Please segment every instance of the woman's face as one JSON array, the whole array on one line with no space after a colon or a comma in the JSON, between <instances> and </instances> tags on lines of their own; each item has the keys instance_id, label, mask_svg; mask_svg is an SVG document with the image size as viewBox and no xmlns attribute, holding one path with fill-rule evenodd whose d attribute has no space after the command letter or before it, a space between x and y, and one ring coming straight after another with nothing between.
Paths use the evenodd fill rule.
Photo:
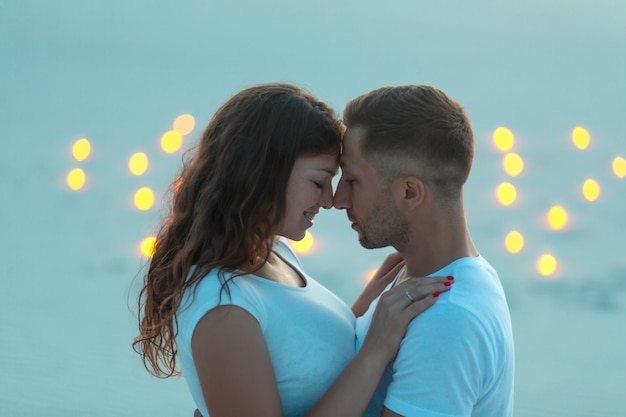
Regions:
<instances>
[{"instance_id":1,"label":"woman's face","mask_svg":"<svg viewBox=\"0 0 626 417\"><path fill-rule=\"evenodd\" d=\"M297 158L289 178L286 194L286 208L285 217L282 224L280 235L292 240L298 241L304 238L307 229L312 226L314 217L319 211L320 207L328 209L333 206L333 193L331 180L337 172L338 168L336 155L321 154L314 156L309 156Z\"/></svg>"}]
</instances>

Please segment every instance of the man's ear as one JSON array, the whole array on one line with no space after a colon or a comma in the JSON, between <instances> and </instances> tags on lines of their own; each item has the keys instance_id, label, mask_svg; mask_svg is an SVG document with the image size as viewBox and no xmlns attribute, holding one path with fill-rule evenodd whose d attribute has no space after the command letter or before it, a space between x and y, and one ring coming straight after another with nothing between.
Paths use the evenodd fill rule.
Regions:
<instances>
[{"instance_id":1,"label":"man's ear","mask_svg":"<svg viewBox=\"0 0 626 417\"><path fill-rule=\"evenodd\" d=\"M399 198L398 204L410 211L414 210L424 203L426 192L426 187L423 181L419 178L413 175L407 175L397 179L394 183L395 193Z\"/></svg>"}]
</instances>

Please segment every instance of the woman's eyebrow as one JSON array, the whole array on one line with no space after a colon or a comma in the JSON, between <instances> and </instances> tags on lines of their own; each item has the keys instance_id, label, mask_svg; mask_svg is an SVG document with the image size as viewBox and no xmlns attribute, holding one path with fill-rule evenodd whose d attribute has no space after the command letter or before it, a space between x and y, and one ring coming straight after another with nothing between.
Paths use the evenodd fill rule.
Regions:
<instances>
[{"instance_id":1,"label":"woman's eyebrow","mask_svg":"<svg viewBox=\"0 0 626 417\"><path fill-rule=\"evenodd\" d=\"M337 175L339 169L338 166L335 170L324 168L319 168L315 170L323 172L330 174L328 175L333 176Z\"/></svg>"}]
</instances>

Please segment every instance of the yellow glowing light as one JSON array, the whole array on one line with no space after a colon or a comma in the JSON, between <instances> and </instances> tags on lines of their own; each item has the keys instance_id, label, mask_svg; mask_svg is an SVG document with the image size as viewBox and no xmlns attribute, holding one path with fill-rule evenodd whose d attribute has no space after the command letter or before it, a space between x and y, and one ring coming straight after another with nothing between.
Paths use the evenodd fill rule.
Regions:
<instances>
[{"instance_id":1,"label":"yellow glowing light","mask_svg":"<svg viewBox=\"0 0 626 417\"><path fill-rule=\"evenodd\" d=\"M144 211L149 209L153 206L154 202L154 193L150 188L146 187L142 187L135 193L134 200L135 206L140 210Z\"/></svg>"},{"instance_id":2,"label":"yellow glowing light","mask_svg":"<svg viewBox=\"0 0 626 417\"><path fill-rule=\"evenodd\" d=\"M81 138L75 142L72 148L72 154L74 158L78 161L82 161L86 159L89 155L91 150L91 146L89 141L85 138Z\"/></svg>"},{"instance_id":3,"label":"yellow glowing light","mask_svg":"<svg viewBox=\"0 0 626 417\"><path fill-rule=\"evenodd\" d=\"M523 171L524 167L524 162L522 158L518 155L514 153L508 153L503 160L503 168L507 174L514 177L519 175Z\"/></svg>"},{"instance_id":4,"label":"yellow glowing light","mask_svg":"<svg viewBox=\"0 0 626 417\"><path fill-rule=\"evenodd\" d=\"M151 258L153 255L156 242L156 237L152 236L146 238L141 242L140 246L140 250L141 254L147 258Z\"/></svg>"},{"instance_id":5,"label":"yellow glowing light","mask_svg":"<svg viewBox=\"0 0 626 417\"><path fill-rule=\"evenodd\" d=\"M313 248L315 242L313 237L309 231L306 231L305 237L299 241L290 241L291 245L294 251L298 253L309 253Z\"/></svg>"},{"instance_id":6,"label":"yellow glowing light","mask_svg":"<svg viewBox=\"0 0 626 417\"><path fill-rule=\"evenodd\" d=\"M517 253L521 251L524 245L524 239L521 233L517 231L512 231L505 237L505 246L508 252L513 254Z\"/></svg>"},{"instance_id":7,"label":"yellow glowing light","mask_svg":"<svg viewBox=\"0 0 626 417\"><path fill-rule=\"evenodd\" d=\"M179 115L175 120L173 124L173 129L179 132L182 136L189 134L194 129L195 125L195 119L192 115L188 114Z\"/></svg>"},{"instance_id":8,"label":"yellow glowing light","mask_svg":"<svg viewBox=\"0 0 626 417\"><path fill-rule=\"evenodd\" d=\"M548 254L544 254L538 258L536 266L539 273L544 276L548 276L552 275L555 271L557 267L557 262L553 255Z\"/></svg>"},{"instance_id":9,"label":"yellow glowing light","mask_svg":"<svg viewBox=\"0 0 626 417\"><path fill-rule=\"evenodd\" d=\"M179 150L182 145L183 140L180 132L175 130L171 130L162 135L161 142L161 146L163 150L167 153L173 153Z\"/></svg>"},{"instance_id":10,"label":"yellow glowing light","mask_svg":"<svg viewBox=\"0 0 626 417\"><path fill-rule=\"evenodd\" d=\"M497 199L499 203L505 206L508 206L514 203L517 197L517 190L512 184L507 182L503 182L497 187L496 194Z\"/></svg>"},{"instance_id":11,"label":"yellow glowing light","mask_svg":"<svg viewBox=\"0 0 626 417\"><path fill-rule=\"evenodd\" d=\"M595 201L599 197L600 193L600 187L598 183L592 179L587 179L584 183L582 189L585 199L591 202Z\"/></svg>"},{"instance_id":12,"label":"yellow glowing light","mask_svg":"<svg viewBox=\"0 0 626 417\"><path fill-rule=\"evenodd\" d=\"M514 142L514 136L512 132L508 129L503 127L498 127L493 134L493 140L496 148L502 151L506 151L510 150L513 146Z\"/></svg>"},{"instance_id":13,"label":"yellow glowing light","mask_svg":"<svg viewBox=\"0 0 626 417\"><path fill-rule=\"evenodd\" d=\"M626 160L622 157L619 156L613 159L612 168L614 173L618 178L622 178L626 177Z\"/></svg>"},{"instance_id":14,"label":"yellow glowing light","mask_svg":"<svg viewBox=\"0 0 626 417\"><path fill-rule=\"evenodd\" d=\"M554 230L558 230L562 229L566 226L568 219L568 214L566 210L561 206L556 205L558 206L554 206L548 211L547 218L548 225Z\"/></svg>"},{"instance_id":15,"label":"yellow glowing light","mask_svg":"<svg viewBox=\"0 0 626 417\"><path fill-rule=\"evenodd\" d=\"M84 185L86 181L86 176L83 170L79 168L75 168L69 172L66 178L66 182L69 188L75 191L80 190Z\"/></svg>"},{"instance_id":16,"label":"yellow glowing light","mask_svg":"<svg viewBox=\"0 0 626 417\"><path fill-rule=\"evenodd\" d=\"M128 165L129 169L131 173L137 176L144 174L148 167L149 162L148 158L146 154L142 152L138 152L133 154L129 160Z\"/></svg>"},{"instance_id":17,"label":"yellow glowing light","mask_svg":"<svg viewBox=\"0 0 626 417\"><path fill-rule=\"evenodd\" d=\"M365 284L369 283L373 278L378 271L378 268L374 268L370 270L366 272L366 273L363 280Z\"/></svg>"},{"instance_id":18,"label":"yellow glowing light","mask_svg":"<svg viewBox=\"0 0 626 417\"><path fill-rule=\"evenodd\" d=\"M574 144L577 148L582 150L586 149L589 145L590 141L590 136L587 130L581 127L576 127L572 132L572 140Z\"/></svg>"}]
</instances>

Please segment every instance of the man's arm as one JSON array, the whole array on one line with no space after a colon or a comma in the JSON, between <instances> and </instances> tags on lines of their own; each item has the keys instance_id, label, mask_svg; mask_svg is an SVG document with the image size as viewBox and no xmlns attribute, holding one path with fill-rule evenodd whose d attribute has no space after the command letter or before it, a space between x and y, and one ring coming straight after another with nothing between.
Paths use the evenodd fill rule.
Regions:
<instances>
[{"instance_id":1,"label":"man's arm","mask_svg":"<svg viewBox=\"0 0 626 417\"><path fill-rule=\"evenodd\" d=\"M397 252L389 255L386 258L352 306L352 310L355 317L361 317L368 309L372 301L378 297L381 293L397 275L405 264L401 256Z\"/></svg>"}]
</instances>

